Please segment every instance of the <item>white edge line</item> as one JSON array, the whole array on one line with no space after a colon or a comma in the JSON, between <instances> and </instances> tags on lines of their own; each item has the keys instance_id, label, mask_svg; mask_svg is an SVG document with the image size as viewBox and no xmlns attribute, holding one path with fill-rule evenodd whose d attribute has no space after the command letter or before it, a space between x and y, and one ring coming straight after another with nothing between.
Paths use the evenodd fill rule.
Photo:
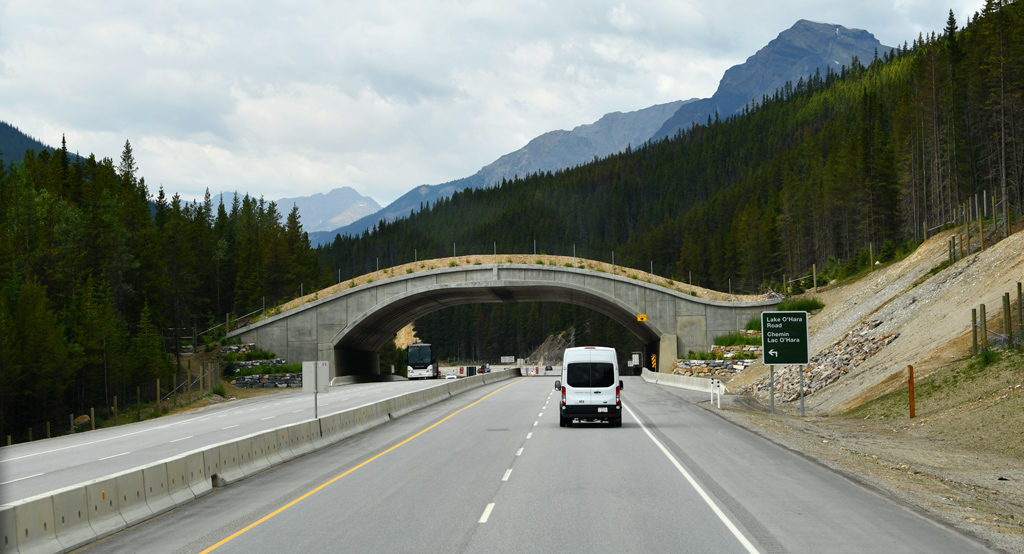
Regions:
<instances>
[{"instance_id":1,"label":"white edge line","mask_svg":"<svg viewBox=\"0 0 1024 554\"><path fill-rule=\"evenodd\" d=\"M105 457L100 458L96 461L101 461L129 454L131 453L131 451L128 451Z\"/></svg>"},{"instance_id":2,"label":"white edge line","mask_svg":"<svg viewBox=\"0 0 1024 554\"><path fill-rule=\"evenodd\" d=\"M39 473L31 475L3 482L0 482L0 486L5 485L16 482L44 475L44 473Z\"/></svg>"},{"instance_id":3,"label":"white edge line","mask_svg":"<svg viewBox=\"0 0 1024 554\"><path fill-rule=\"evenodd\" d=\"M495 505L496 504L492 502L487 505L484 510L479 520L478 519L478 523L485 523L487 522L492 511Z\"/></svg>"},{"instance_id":4,"label":"white edge line","mask_svg":"<svg viewBox=\"0 0 1024 554\"><path fill-rule=\"evenodd\" d=\"M649 430L636 415L627 405L623 403L624 407L648 436L684 477L716 515L721 520L734 536L744 547L749 553L758 553L758 551L753 545L731 521L683 466L653 434Z\"/></svg>"}]
</instances>

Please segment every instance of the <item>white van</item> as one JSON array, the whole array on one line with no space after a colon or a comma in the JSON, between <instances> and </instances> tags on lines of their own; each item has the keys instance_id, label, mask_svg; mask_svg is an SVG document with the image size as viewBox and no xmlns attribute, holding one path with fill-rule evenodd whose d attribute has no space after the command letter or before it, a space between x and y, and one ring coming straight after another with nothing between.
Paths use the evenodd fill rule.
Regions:
<instances>
[{"instance_id":1,"label":"white van","mask_svg":"<svg viewBox=\"0 0 1024 554\"><path fill-rule=\"evenodd\" d=\"M555 382L555 390L561 390L560 419L560 427L570 426L574 419L599 419L606 420L614 427L621 427L622 417L620 394L623 384L619 377L616 349L608 347L586 346L565 349L563 357L561 380Z\"/></svg>"}]
</instances>

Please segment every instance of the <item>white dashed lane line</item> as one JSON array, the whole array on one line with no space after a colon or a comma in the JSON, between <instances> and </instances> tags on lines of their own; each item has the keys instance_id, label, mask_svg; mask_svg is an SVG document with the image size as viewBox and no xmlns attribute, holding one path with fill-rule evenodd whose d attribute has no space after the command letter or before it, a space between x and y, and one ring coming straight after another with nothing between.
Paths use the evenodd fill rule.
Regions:
<instances>
[{"instance_id":1,"label":"white dashed lane line","mask_svg":"<svg viewBox=\"0 0 1024 554\"><path fill-rule=\"evenodd\" d=\"M487 505L482 514L478 522L481 523L485 523L487 522L492 511L495 505L496 504L492 502Z\"/></svg>"},{"instance_id":2,"label":"white dashed lane line","mask_svg":"<svg viewBox=\"0 0 1024 554\"><path fill-rule=\"evenodd\" d=\"M171 443L179 442L185 440L189 439L193 437L193 435L188 435L190 436L180 437L180 438L169 441Z\"/></svg>"}]
</instances>

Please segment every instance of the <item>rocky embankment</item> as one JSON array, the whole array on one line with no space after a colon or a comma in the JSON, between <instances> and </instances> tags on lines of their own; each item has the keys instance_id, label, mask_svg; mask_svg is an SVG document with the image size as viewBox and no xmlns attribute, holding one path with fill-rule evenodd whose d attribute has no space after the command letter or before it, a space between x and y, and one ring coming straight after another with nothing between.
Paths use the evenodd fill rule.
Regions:
<instances>
[{"instance_id":1,"label":"rocky embankment","mask_svg":"<svg viewBox=\"0 0 1024 554\"><path fill-rule=\"evenodd\" d=\"M297 388L302 386L302 373L285 373L283 374L262 374L237 377L230 384L243 388Z\"/></svg>"},{"instance_id":2,"label":"rocky embankment","mask_svg":"<svg viewBox=\"0 0 1024 554\"><path fill-rule=\"evenodd\" d=\"M777 398L783 402L791 402L800 399L800 369L804 368L804 395L808 396L837 381L844 376L854 371L862 363L898 338L900 334L876 335L873 331L883 323L879 320L869 320L854 327L841 338L811 357L809 366L781 366L775 373L775 386ZM760 397L766 397L770 392L770 375L764 375L753 383L740 389L740 393L752 393Z\"/></svg>"}]
</instances>

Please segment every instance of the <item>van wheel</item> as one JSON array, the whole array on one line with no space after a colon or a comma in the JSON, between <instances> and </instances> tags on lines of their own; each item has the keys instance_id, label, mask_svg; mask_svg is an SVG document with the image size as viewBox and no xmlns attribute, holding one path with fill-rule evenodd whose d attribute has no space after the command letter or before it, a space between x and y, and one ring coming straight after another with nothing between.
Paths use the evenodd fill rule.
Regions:
<instances>
[{"instance_id":1,"label":"van wheel","mask_svg":"<svg viewBox=\"0 0 1024 554\"><path fill-rule=\"evenodd\" d=\"M564 416L560 416L560 427L566 427L570 425L571 421L571 419Z\"/></svg>"}]
</instances>

